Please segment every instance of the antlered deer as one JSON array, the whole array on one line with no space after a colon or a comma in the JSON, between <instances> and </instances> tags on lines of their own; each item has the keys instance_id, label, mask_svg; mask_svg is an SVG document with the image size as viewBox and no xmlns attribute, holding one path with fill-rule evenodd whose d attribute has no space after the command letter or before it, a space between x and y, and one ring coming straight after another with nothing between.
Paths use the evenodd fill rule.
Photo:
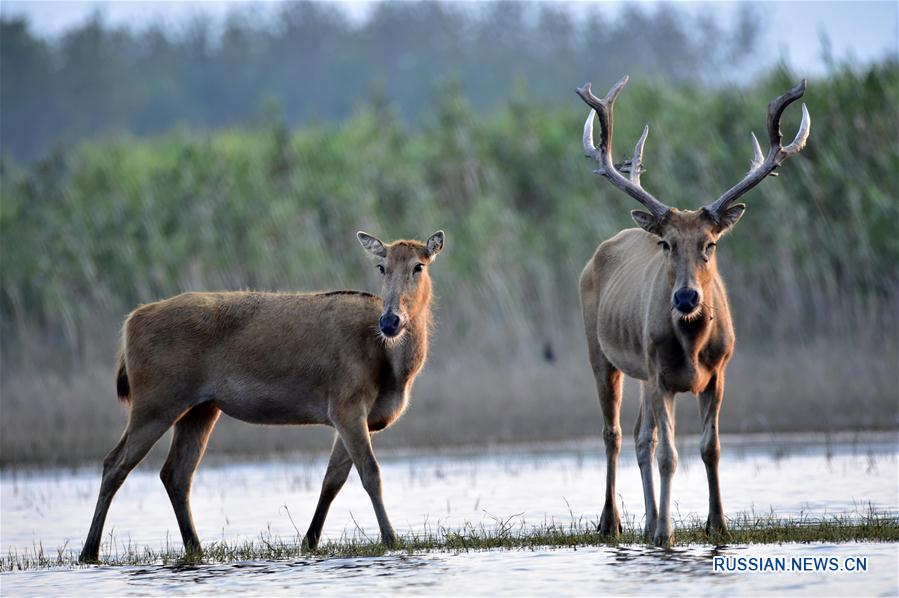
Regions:
<instances>
[{"instance_id":1,"label":"antlered deer","mask_svg":"<svg viewBox=\"0 0 899 598\"><path fill-rule=\"evenodd\" d=\"M703 428L700 451L706 468L709 490L708 533L725 533L726 529L718 479L719 450L718 417L723 398L725 368L733 351L735 340L724 283L717 271L715 248L718 238L738 222L746 205L731 203L775 171L784 160L803 150L810 130L810 119L804 103L799 131L792 143L783 147L779 121L785 109L804 94L805 81L769 103L767 127L771 146L765 157L753 133L754 156L750 170L742 180L715 201L695 211L670 208L641 188L642 154L649 127L644 128L631 160L623 164L627 178L612 163L613 104L629 78L624 76L602 100L592 94L590 82L576 91L592 109L584 126L583 141L584 153L599 163L596 172L642 204L648 211L631 211L638 228L624 230L601 244L586 266L580 278L580 293L589 353L603 415L607 470L605 503L600 521L600 532L617 537L621 522L615 502L616 465L621 443L619 420L623 374L642 381L642 399L634 434L645 499L645 536L657 545L668 545L673 539L670 508L672 479L679 461L675 445L674 397L677 392L697 393ZM651 464L659 435L658 467L661 481L660 508L657 513ZM593 146L593 123L596 116L600 125L600 147Z\"/></svg>"},{"instance_id":2,"label":"antlered deer","mask_svg":"<svg viewBox=\"0 0 899 598\"><path fill-rule=\"evenodd\" d=\"M104 461L102 481L94 517L80 558L84 561L97 561L103 525L113 496L130 472L168 428L175 426L170 452L160 475L172 502L186 551L201 550L189 503L192 479L220 412L253 424L326 424L337 431L317 507L304 543L316 548L329 507L354 464L374 507L384 545L394 545L395 535L384 508L379 467L371 446L371 434L387 427L403 414L414 379L424 366L428 345L431 291L428 267L444 246L444 232L438 231L425 242L401 240L388 245L362 231L356 236L373 258L382 276L384 299L364 292L346 291L302 294L242 292L188 293L137 308L125 322L117 376L118 395L131 406L126 431Z\"/></svg>"}]
</instances>

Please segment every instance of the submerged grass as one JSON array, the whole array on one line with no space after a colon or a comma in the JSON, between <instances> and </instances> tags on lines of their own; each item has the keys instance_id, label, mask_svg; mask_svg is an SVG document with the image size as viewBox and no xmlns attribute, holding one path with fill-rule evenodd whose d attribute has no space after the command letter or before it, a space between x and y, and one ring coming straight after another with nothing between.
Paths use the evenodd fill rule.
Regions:
<instances>
[{"instance_id":1,"label":"submerged grass","mask_svg":"<svg viewBox=\"0 0 899 598\"><path fill-rule=\"evenodd\" d=\"M334 540L325 541L315 550L304 549L301 536L285 539L264 532L255 540L230 543L224 541L207 543L202 554L186 553L180 548L166 546L158 550L147 547L137 548L129 544L118 547L111 540L99 563L106 566L191 565L305 558L340 558L382 556L388 554L418 554L430 552L462 552L497 549L573 548L586 546L644 544L643 529L633 520L626 524L619 539L604 537L598 531L598 521L579 518L563 524L551 520L538 525L528 524L516 515L505 519L495 518L495 525L467 524L461 528L428 528L399 537L397 546L390 550L378 541L369 537L361 530ZM820 517L782 518L772 514L762 516L746 513L730 520L727 536L708 536L703 520L693 519L678 522L675 533L677 545L725 545L836 542L899 542L899 515L870 511L864 515L842 514ZM39 544L29 552L11 552L0 560L0 571L5 572L57 567L70 568L86 566L78 563L77 554L65 546L49 554Z\"/></svg>"}]
</instances>

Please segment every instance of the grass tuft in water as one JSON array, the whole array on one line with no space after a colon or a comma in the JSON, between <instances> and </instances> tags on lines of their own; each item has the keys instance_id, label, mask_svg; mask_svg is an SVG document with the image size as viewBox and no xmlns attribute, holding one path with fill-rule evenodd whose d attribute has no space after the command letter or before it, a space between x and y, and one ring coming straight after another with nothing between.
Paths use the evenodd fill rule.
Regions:
<instances>
[{"instance_id":1,"label":"grass tuft in water","mask_svg":"<svg viewBox=\"0 0 899 598\"><path fill-rule=\"evenodd\" d=\"M460 552L499 549L573 548L577 547L644 543L642 528L632 520L625 526L619 538L613 539L598 534L598 522L580 517L563 524L551 520L538 525L527 524L519 515L505 519L494 518L494 525L467 524L461 528L427 527L421 532L413 532L399 538L397 545L389 551L384 545L360 532L323 542L316 550L303 549L301 536L283 539L268 531L255 540L230 543L224 541L212 542L203 547L203 553L186 553L180 548L166 546L158 550L147 547L138 548L128 543L117 548L111 540L98 564L109 566L170 565L194 565L251 561L273 561L300 558L338 558L379 556L387 554L419 554L429 552ZM871 511L865 514L843 514L816 518L805 516L784 519L775 515L743 514L729 521L729 530L725 536L710 537L705 530L705 522L698 519L682 520L675 526L676 545L804 543L819 542L899 542L899 516ZM89 566L78 563L77 554L64 546L47 555L40 543L30 551L9 553L0 560L0 571L6 572L55 567L71 568Z\"/></svg>"}]
</instances>

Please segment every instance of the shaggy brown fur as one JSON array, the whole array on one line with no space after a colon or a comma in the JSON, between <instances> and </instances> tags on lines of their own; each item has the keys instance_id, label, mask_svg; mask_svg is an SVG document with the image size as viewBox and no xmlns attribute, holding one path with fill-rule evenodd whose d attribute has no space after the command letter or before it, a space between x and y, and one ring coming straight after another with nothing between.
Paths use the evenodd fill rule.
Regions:
<instances>
[{"instance_id":1,"label":"shaggy brown fur","mask_svg":"<svg viewBox=\"0 0 899 598\"><path fill-rule=\"evenodd\" d=\"M358 239L373 256L384 278L384 299L354 290L304 294L246 292L188 293L137 308L125 322L116 383L118 395L130 405L128 426L118 444L106 457L97 508L80 558L86 561L96 560L106 514L115 492L160 436L174 424L175 434L161 476L175 511L186 549L199 551L200 545L189 507L190 485L220 411L247 422L263 424L321 424L333 426L337 431L319 503L305 541L316 546L329 507L354 463L375 508L385 545L396 539L383 506L379 468L371 447L370 434L390 426L406 408L411 387L426 359L430 318L431 284L427 267L443 248L444 236L441 230L426 242L400 241L387 245L361 232ZM385 333L385 318L392 324Z\"/></svg>"}]
</instances>

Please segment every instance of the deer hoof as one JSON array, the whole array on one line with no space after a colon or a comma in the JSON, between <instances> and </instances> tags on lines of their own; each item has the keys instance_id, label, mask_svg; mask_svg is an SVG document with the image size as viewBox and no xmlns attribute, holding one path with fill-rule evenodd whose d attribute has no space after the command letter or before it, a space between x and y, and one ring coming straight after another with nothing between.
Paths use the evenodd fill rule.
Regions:
<instances>
[{"instance_id":1,"label":"deer hoof","mask_svg":"<svg viewBox=\"0 0 899 598\"><path fill-rule=\"evenodd\" d=\"M394 548L397 544L397 539L395 533L391 531L382 535L382 542L385 547L389 549Z\"/></svg>"},{"instance_id":2,"label":"deer hoof","mask_svg":"<svg viewBox=\"0 0 899 598\"><path fill-rule=\"evenodd\" d=\"M614 512L604 510L600 520L599 531L602 536L613 538L618 538L623 529L618 514Z\"/></svg>"},{"instance_id":3,"label":"deer hoof","mask_svg":"<svg viewBox=\"0 0 899 598\"><path fill-rule=\"evenodd\" d=\"M81 564L100 564L98 554L91 554L83 551L80 555L78 561Z\"/></svg>"},{"instance_id":4,"label":"deer hoof","mask_svg":"<svg viewBox=\"0 0 899 598\"><path fill-rule=\"evenodd\" d=\"M728 535L727 527L723 517L719 516L714 516L709 515L705 528L706 534L717 540L725 540Z\"/></svg>"},{"instance_id":5,"label":"deer hoof","mask_svg":"<svg viewBox=\"0 0 899 598\"><path fill-rule=\"evenodd\" d=\"M670 532L665 532L661 530L657 530L654 535L653 540L653 544L658 547L667 548L671 547L674 543L674 534Z\"/></svg>"}]
</instances>

